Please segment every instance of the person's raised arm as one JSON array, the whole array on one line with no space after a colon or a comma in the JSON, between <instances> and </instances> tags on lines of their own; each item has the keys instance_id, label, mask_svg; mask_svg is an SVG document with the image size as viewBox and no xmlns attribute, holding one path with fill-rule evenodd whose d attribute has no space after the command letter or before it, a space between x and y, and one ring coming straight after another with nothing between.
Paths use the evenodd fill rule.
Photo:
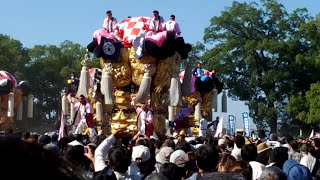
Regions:
<instances>
[{"instance_id":1,"label":"person's raised arm","mask_svg":"<svg viewBox=\"0 0 320 180\"><path fill-rule=\"evenodd\" d=\"M104 157L106 157L107 154L112 145L115 143L116 139L119 139L121 136L122 132L123 131L119 130L115 132L107 138L99 145L95 151L94 160L95 173L96 172L103 170L107 166L105 162Z\"/></svg>"},{"instance_id":2,"label":"person's raised arm","mask_svg":"<svg viewBox=\"0 0 320 180\"><path fill-rule=\"evenodd\" d=\"M137 109L136 104L136 97L132 97L131 99L131 103L130 103L135 109L136 110Z\"/></svg>"}]
</instances>

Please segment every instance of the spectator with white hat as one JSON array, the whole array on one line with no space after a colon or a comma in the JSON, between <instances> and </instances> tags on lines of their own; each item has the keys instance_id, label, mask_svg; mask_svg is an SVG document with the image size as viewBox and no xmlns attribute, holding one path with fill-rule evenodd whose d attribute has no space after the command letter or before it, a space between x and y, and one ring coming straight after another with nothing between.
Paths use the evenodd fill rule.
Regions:
<instances>
[{"instance_id":1,"label":"spectator with white hat","mask_svg":"<svg viewBox=\"0 0 320 180\"><path fill-rule=\"evenodd\" d=\"M182 150L177 150L173 152L170 157L170 163L174 163L175 164L179 167L184 167L187 161L189 161L189 158L187 153L186 153Z\"/></svg>"},{"instance_id":2,"label":"spectator with white hat","mask_svg":"<svg viewBox=\"0 0 320 180\"><path fill-rule=\"evenodd\" d=\"M128 174L131 180L139 179L142 179L144 176L144 171L148 165L147 161L149 160L151 156L149 148L143 145L133 146L132 152L131 159L132 157L132 162L128 170Z\"/></svg>"},{"instance_id":3,"label":"spectator with white hat","mask_svg":"<svg viewBox=\"0 0 320 180\"><path fill-rule=\"evenodd\" d=\"M218 140L218 146L222 154L223 153L229 153L226 148L227 144L226 145L226 140L222 138Z\"/></svg>"},{"instance_id":4,"label":"spectator with white hat","mask_svg":"<svg viewBox=\"0 0 320 180\"><path fill-rule=\"evenodd\" d=\"M156 156L156 166L155 164L156 172L160 173L160 168L164 165L162 164L169 163L170 157L170 155L174 152L173 148L169 147L162 147L159 152Z\"/></svg>"}]
</instances>

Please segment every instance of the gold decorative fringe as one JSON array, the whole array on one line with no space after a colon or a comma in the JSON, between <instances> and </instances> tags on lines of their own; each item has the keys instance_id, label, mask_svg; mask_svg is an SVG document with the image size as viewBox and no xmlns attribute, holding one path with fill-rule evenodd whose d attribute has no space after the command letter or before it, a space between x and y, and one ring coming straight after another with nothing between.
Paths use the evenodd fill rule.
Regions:
<instances>
[{"instance_id":1,"label":"gold decorative fringe","mask_svg":"<svg viewBox=\"0 0 320 180\"><path fill-rule=\"evenodd\" d=\"M113 132L119 129L123 129L128 131L134 133L133 131L136 131L137 127L136 126L136 122L137 116L135 112L133 113L126 113L121 110L113 114L111 126L111 131Z\"/></svg>"},{"instance_id":2,"label":"gold decorative fringe","mask_svg":"<svg viewBox=\"0 0 320 180\"><path fill-rule=\"evenodd\" d=\"M129 56L131 68L132 68L133 72L132 76L132 80L136 85L140 86L142 81L145 70L144 69L146 64L148 64L148 69L151 77L155 74L156 70L156 59L147 54L143 54L145 55L140 59L137 59L137 61L134 57L134 51L132 47L129 51L130 51Z\"/></svg>"},{"instance_id":3,"label":"gold decorative fringe","mask_svg":"<svg viewBox=\"0 0 320 180\"><path fill-rule=\"evenodd\" d=\"M197 97L201 96L199 95L201 94L197 91L196 91L189 96L184 96L183 99L183 103L188 104L190 106L195 105L197 102Z\"/></svg>"},{"instance_id":4,"label":"gold decorative fringe","mask_svg":"<svg viewBox=\"0 0 320 180\"><path fill-rule=\"evenodd\" d=\"M142 81L143 76L144 74L139 72L139 70L133 70L132 79L132 80L136 85L140 86Z\"/></svg>"},{"instance_id":5,"label":"gold decorative fringe","mask_svg":"<svg viewBox=\"0 0 320 180\"><path fill-rule=\"evenodd\" d=\"M167 111L167 107L169 106L169 96L168 92L158 93L154 92L153 94L152 92L151 99L151 107L154 109L152 110L164 112Z\"/></svg>"},{"instance_id":6,"label":"gold decorative fringe","mask_svg":"<svg viewBox=\"0 0 320 180\"><path fill-rule=\"evenodd\" d=\"M180 64L181 62L181 55L176 52L173 56L160 61L159 62L157 66L156 75L155 73L154 83L156 87L154 91L158 93L162 92L163 89L168 89L170 86L171 78L174 72L172 71L174 64Z\"/></svg>"},{"instance_id":7,"label":"gold decorative fringe","mask_svg":"<svg viewBox=\"0 0 320 180\"><path fill-rule=\"evenodd\" d=\"M128 48L129 60L131 63L135 61L135 54L134 47L130 47L132 48Z\"/></svg>"},{"instance_id":8,"label":"gold decorative fringe","mask_svg":"<svg viewBox=\"0 0 320 180\"><path fill-rule=\"evenodd\" d=\"M134 96L132 95L131 94L131 93L120 90L116 90L115 92L115 96L116 108L119 109L130 109L133 107L130 105L131 101L131 96Z\"/></svg>"},{"instance_id":9,"label":"gold decorative fringe","mask_svg":"<svg viewBox=\"0 0 320 180\"><path fill-rule=\"evenodd\" d=\"M113 70L112 73L112 78L114 87L118 88L126 86L130 84L131 82L131 68L127 62L120 62L118 63L111 63L112 65Z\"/></svg>"},{"instance_id":10,"label":"gold decorative fringe","mask_svg":"<svg viewBox=\"0 0 320 180\"><path fill-rule=\"evenodd\" d=\"M212 107L211 108L212 98L214 91L210 91L212 92L206 93L203 95L201 109L203 113L203 116L208 116L211 111Z\"/></svg>"}]
</instances>

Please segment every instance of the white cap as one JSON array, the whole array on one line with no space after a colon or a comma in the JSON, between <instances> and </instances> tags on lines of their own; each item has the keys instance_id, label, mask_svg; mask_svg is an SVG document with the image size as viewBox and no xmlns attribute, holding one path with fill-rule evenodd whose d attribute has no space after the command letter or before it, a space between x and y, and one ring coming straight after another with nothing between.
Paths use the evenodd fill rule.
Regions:
<instances>
[{"instance_id":1,"label":"white cap","mask_svg":"<svg viewBox=\"0 0 320 180\"><path fill-rule=\"evenodd\" d=\"M182 150L177 150L173 152L170 157L170 163L174 163L175 164L179 167L184 167L187 161L189 161L189 157L188 157L187 153L186 153Z\"/></svg>"},{"instance_id":2,"label":"white cap","mask_svg":"<svg viewBox=\"0 0 320 180\"><path fill-rule=\"evenodd\" d=\"M219 139L218 144L218 146L226 146L226 144L225 139Z\"/></svg>"},{"instance_id":3,"label":"white cap","mask_svg":"<svg viewBox=\"0 0 320 180\"><path fill-rule=\"evenodd\" d=\"M174 151L171 147L162 147L156 156L156 161L162 163L162 164L169 163L169 161L171 153L175 152Z\"/></svg>"},{"instance_id":4,"label":"white cap","mask_svg":"<svg viewBox=\"0 0 320 180\"><path fill-rule=\"evenodd\" d=\"M69 143L68 144L68 145L75 146L80 145L81 146L85 146L79 142L80 141L75 140Z\"/></svg>"},{"instance_id":5,"label":"white cap","mask_svg":"<svg viewBox=\"0 0 320 180\"><path fill-rule=\"evenodd\" d=\"M132 159L133 161L137 161L137 159L141 159L142 162L145 162L149 160L151 155L150 156L150 151L148 147L141 145L137 146L134 146L132 152Z\"/></svg>"}]
</instances>

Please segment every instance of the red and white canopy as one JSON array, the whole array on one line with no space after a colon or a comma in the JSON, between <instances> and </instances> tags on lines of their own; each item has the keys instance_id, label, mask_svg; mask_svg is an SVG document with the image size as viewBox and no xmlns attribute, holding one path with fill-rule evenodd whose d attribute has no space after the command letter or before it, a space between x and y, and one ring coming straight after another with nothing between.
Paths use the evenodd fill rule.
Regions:
<instances>
[{"instance_id":1,"label":"red and white canopy","mask_svg":"<svg viewBox=\"0 0 320 180\"><path fill-rule=\"evenodd\" d=\"M18 85L16 80L11 74L6 71L0 71L0 80L7 79L12 81L14 89L16 86L17 88L17 84Z\"/></svg>"}]
</instances>

